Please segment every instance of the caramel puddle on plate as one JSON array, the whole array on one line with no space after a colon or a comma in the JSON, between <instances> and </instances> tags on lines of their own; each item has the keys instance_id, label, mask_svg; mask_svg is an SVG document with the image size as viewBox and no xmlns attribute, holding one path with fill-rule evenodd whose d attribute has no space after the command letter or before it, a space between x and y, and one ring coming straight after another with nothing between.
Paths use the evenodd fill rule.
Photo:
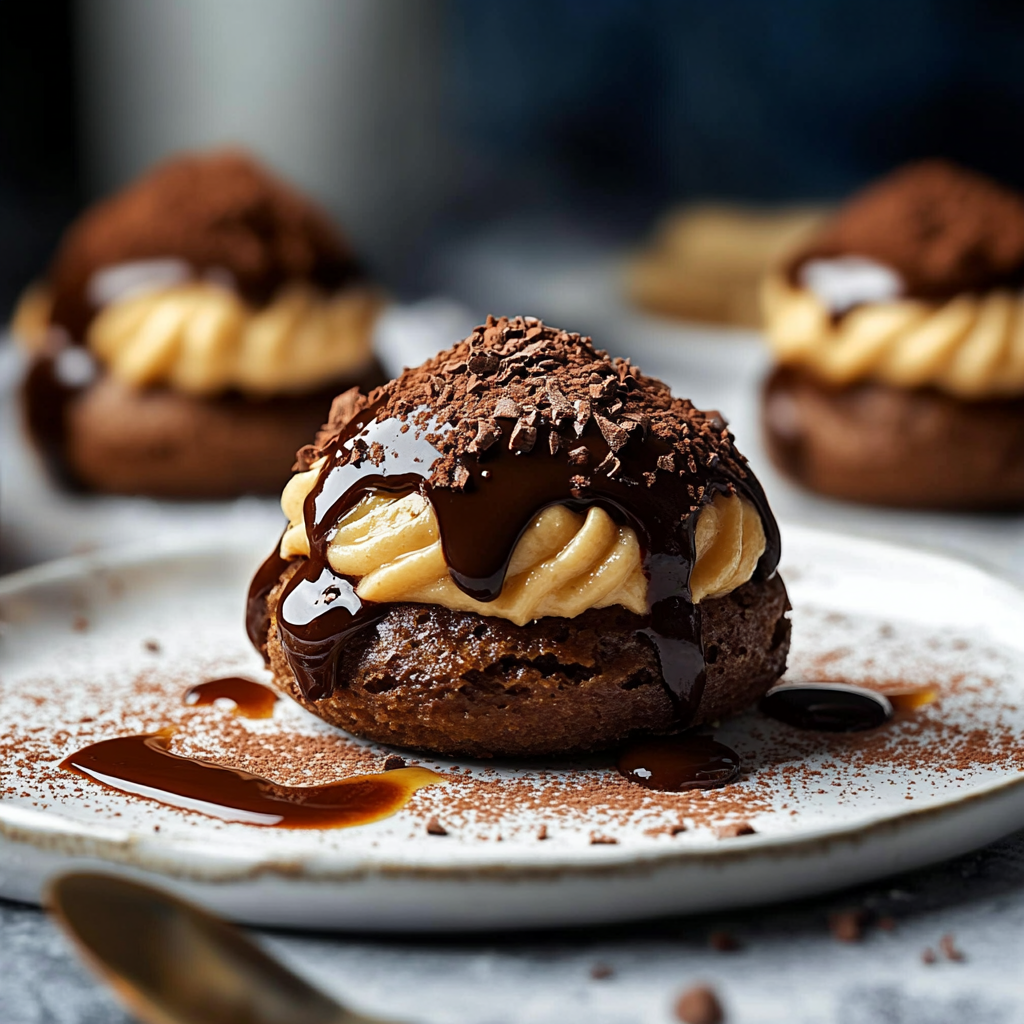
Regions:
<instances>
[{"instance_id":1,"label":"caramel puddle on plate","mask_svg":"<svg viewBox=\"0 0 1024 1024\"><path fill-rule=\"evenodd\" d=\"M124 736L95 743L63 760L60 767L119 791L229 821L262 826L317 829L348 827L369 823L388 817L400 810L417 790L446 780L443 776L424 768L409 767L376 774L356 776L321 786L289 786L276 783L249 772L171 753L168 748L172 732L165 730L152 734Z\"/></svg>"},{"instance_id":2,"label":"caramel puddle on plate","mask_svg":"<svg viewBox=\"0 0 1024 1024\"><path fill-rule=\"evenodd\" d=\"M193 706L214 705L218 700L225 699L234 703L234 713L250 719L263 719L272 717L274 706L278 699L277 694L269 688L253 680L242 677L226 677L206 681L190 688L184 695L185 705Z\"/></svg>"},{"instance_id":3,"label":"caramel puddle on plate","mask_svg":"<svg viewBox=\"0 0 1024 1024\"><path fill-rule=\"evenodd\" d=\"M904 690L882 691L896 711L902 712L911 711L934 702L940 694L936 688L926 686Z\"/></svg>"}]
</instances>

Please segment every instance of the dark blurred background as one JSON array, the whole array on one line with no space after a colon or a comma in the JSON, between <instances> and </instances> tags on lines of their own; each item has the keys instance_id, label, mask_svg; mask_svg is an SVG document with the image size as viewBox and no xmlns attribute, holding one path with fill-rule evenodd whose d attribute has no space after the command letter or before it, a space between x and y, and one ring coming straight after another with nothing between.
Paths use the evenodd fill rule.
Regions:
<instances>
[{"instance_id":1,"label":"dark blurred background","mask_svg":"<svg viewBox=\"0 0 1024 1024\"><path fill-rule=\"evenodd\" d=\"M83 204L127 181L153 161L179 148L240 141L318 197L341 218L368 259L400 295L445 288L472 304L477 298L447 257L468 239L518 228L540 248L556 244L559 231L609 246L639 239L664 207L688 198L763 201L832 199L908 158L943 154L1024 188L1024 4L1000 0L546 0L354 0L50 0L0 4L0 224L0 300L8 310L19 289L44 267L62 228Z\"/></svg>"}]
</instances>

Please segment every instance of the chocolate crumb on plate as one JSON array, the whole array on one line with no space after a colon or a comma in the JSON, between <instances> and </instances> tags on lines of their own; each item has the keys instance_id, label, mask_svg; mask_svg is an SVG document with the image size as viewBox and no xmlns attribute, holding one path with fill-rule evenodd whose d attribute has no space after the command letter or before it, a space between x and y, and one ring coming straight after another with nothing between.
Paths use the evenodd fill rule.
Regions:
<instances>
[{"instance_id":1,"label":"chocolate crumb on plate","mask_svg":"<svg viewBox=\"0 0 1024 1024\"><path fill-rule=\"evenodd\" d=\"M849 943L858 942L863 939L865 926L867 922L867 912L860 908L849 908L829 914L829 928L834 938L839 941Z\"/></svg>"},{"instance_id":2,"label":"chocolate crumb on plate","mask_svg":"<svg viewBox=\"0 0 1024 1024\"><path fill-rule=\"evenodd\" d=\"M966 958L963 953L955 944L953 933L946 933L941 938L939 942L939 948L942 953L948 960L960 962Z\"/></svg>"},{"instance_id":3,"label":"chocolate crumb on plate","mask_svg":"<svg viewBox=\"0 0 1024 1024\"><path fill-rule=\"evenodd\" d=\"M687 827L684 823L680 822L669 827L669 834L674 837L687 831Z\"/></svg>"},{"instance_id":4,"label":"chocolate crumb on plate","mask_svg":"<svg viewBox=\"0 0 1024 1024\"><path fill-rule=\"evenodd\" d=\"M715 835L720 839L732 838L747 835L755 834L756 831L752 825L748 822L743 821L719 826L716 830Z\"/></svg>"},{"instance_id":5,"label":"chocolate crumb on plate","mask_svg":"<svg viewBox=\"0 0 1024 1024\"><path fill-rule=\"evenodd\" d=\"M725 1018L721 1004L714 990L707 985L699 985L686 990L678 999L675 1006L675 1016L684 1024L722 1024Z\"/></svg>"},{"instance_id":6,"label":"chocolate crumb on plate","mask_svg":"<svg viewBox=\"0 0 1024 1024\"><path fill-rule=\"evenodd\" d=\"M150 653L160 653L161 649L159 642L153 639L147 639L143 642L143 646L146 651Z\"/></svg>"},{"instance_id":7,"label":"chocolate crumb on plate","mask_svg":"<svg viewBox=\"0 0 1024 1024\"><path fill-rule=\"evenodd\" d=\"M590 845L617 845L618 841L616 838L602 835L595 835L590 837Z\"/></svg>"},{"instance_id":8,"label":"chocolate crumb on plate","mask_svg":"<svg viewBox=\"0 0 1024 1024\"><path fill-rule=\"evenodd\" d=\"M538 830L536 836L536 840L547 840L549 837L547 825L541 825Z\"/></svg>"},{"instance_id":9,"label":"chocolate crumb on plate","mask_svg":"<svg viewBox=\"0 0 1024 1024\"><path fill-rule=\"evenodd\" d=\"M612 967L603 963L598 963L591 968L590 977L596 980L604 980L614 976L614 971Z\"/></svg>"},{"instance_id":10,"label":"chocolate crumb on plate","mask_svg":"<svg viewBox=\"0 0 1024 1024\"><path fill-rule=\"evenodd\" d=\"M73 620L72 625L72 629L77 632L85 632L89 627L89 620L83 615L76 615Z\"/></svg>"},{"instance_id":11,"label":"chocolate crumb on plate","mask_svg":"<svg viewBox=\"0 0 1024 1024\"><path fill-rule=\"evenodd\" d=\"M395 754L391 754L386 757L383 766L383 771L389 771L404 768L408 765L405 759L400 756Z\"/></svg>"},{"instance_id":12,"label":"chocolate crumb on plate","mask_svg":"<svg viewBox=\"0 0 1024 1024\"><path fill-rule=\"evenodd\" d=\"M426 832L431 835L440 836L447 836L448 834L447 830L441 824L437 816L432 816L429 820L426 826Z\"/></svg>"},{"instance_id":13,"label":"chocolate crumb on plate","mask_svg":"<svg viewBox=\"0 0 1024 1024\"><path fill-rule=\"evenodd\" d=\"M933 949L928 947L922 951L921 958L922 962L927 965L930 965L935 963L937 959L936 955Z\"/></svg>"}]
</instances>

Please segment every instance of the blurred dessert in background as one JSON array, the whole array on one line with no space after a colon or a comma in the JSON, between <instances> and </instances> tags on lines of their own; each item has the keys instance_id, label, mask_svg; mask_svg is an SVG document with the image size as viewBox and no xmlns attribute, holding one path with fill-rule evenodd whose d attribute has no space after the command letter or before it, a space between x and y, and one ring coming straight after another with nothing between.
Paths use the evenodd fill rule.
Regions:
<instances>
[{"instance_id":1,"label":"blurred dessert in background","mask_svg":"<svg viewBox=\"0 0 1024 1024\"><path fill-rule=\"evenodd\" d=\"M809 488L836 497L887 505L968 510L1024 508L1024 198L980 175L940 160L908 164L851 199L822 231L767 278L764 288L766 331L778 365L765 385L763 418L769 452L781 470Z\"/></svg>"},{"instance_id":2,"label":"blurred dessert in background","mask_svg":"<svg viewBox=\"0 0 1024 1024\"><path fill-rule=\"evenodd\" d=\"M463 341L367 396L353 390L338 397L323 432L299 454L300 469L285 488L281 502L290 525L251 585L247 620L250 638L268 657L278 686L322 719L379 742L469 756L557 754L608 747L637 733L669 733L738 712L761 697L784 671L790 635L786 590L776 571L780 535L763 493L718 413L704 413L631 365L594 348L590 340L526 317L490 319Z\"/></svg>"},{"instance_id":3,"label":"blurred dessert in background","mask_svg":"<svg viewBox=\"0 0 1024 1024\"><path fill-rule=\"evenodd\" d=\"M66 232L45 279L28 290L15 313L12 331L32 356L23 394L30 431L67 481L99 491L178 497L226 497L246 493L275 493L289 476L295 449L317 429L332 395L351 385L373 386L384 379L371 348L372 329L382 298L326 215L240 151L182 155L157 166L125 190L88 210Z\"/></svg>"},{"instance_id":4,"label":"blurred dessert in background","mask_svg":"<svg viewBox=\"0 0 1024 1024\"><path fill-rule=\"evenodd\" d=\"M783 256L819 228L826 212L814 207L763 209L701 204L672 211L658 225L650 247L628 265L626 283L629 299L641 308L660 315L746 327L758 327L761 323L759 291L764 274Z\"/></svg>"}]
</instances>

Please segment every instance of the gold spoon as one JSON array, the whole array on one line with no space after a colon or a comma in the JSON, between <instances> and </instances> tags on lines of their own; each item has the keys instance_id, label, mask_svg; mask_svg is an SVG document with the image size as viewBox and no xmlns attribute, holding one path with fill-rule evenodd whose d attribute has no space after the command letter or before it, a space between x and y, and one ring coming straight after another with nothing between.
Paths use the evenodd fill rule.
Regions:
<instances>
[{"instance_id":1,"label":"gold spoon","mask_svg":"<svg viewBox=\"0 0 1024 1024\"><path fill-rule=\"evenodd\" d=\"M73 940L89 966L110 984L123 1004L145 1024L389 1024L343 1008L267 954L234 927L195 905L147 885L100 873L76 872L60 876L49 885L46 903L56 919Z\"/></svg>"}]
</instances>

